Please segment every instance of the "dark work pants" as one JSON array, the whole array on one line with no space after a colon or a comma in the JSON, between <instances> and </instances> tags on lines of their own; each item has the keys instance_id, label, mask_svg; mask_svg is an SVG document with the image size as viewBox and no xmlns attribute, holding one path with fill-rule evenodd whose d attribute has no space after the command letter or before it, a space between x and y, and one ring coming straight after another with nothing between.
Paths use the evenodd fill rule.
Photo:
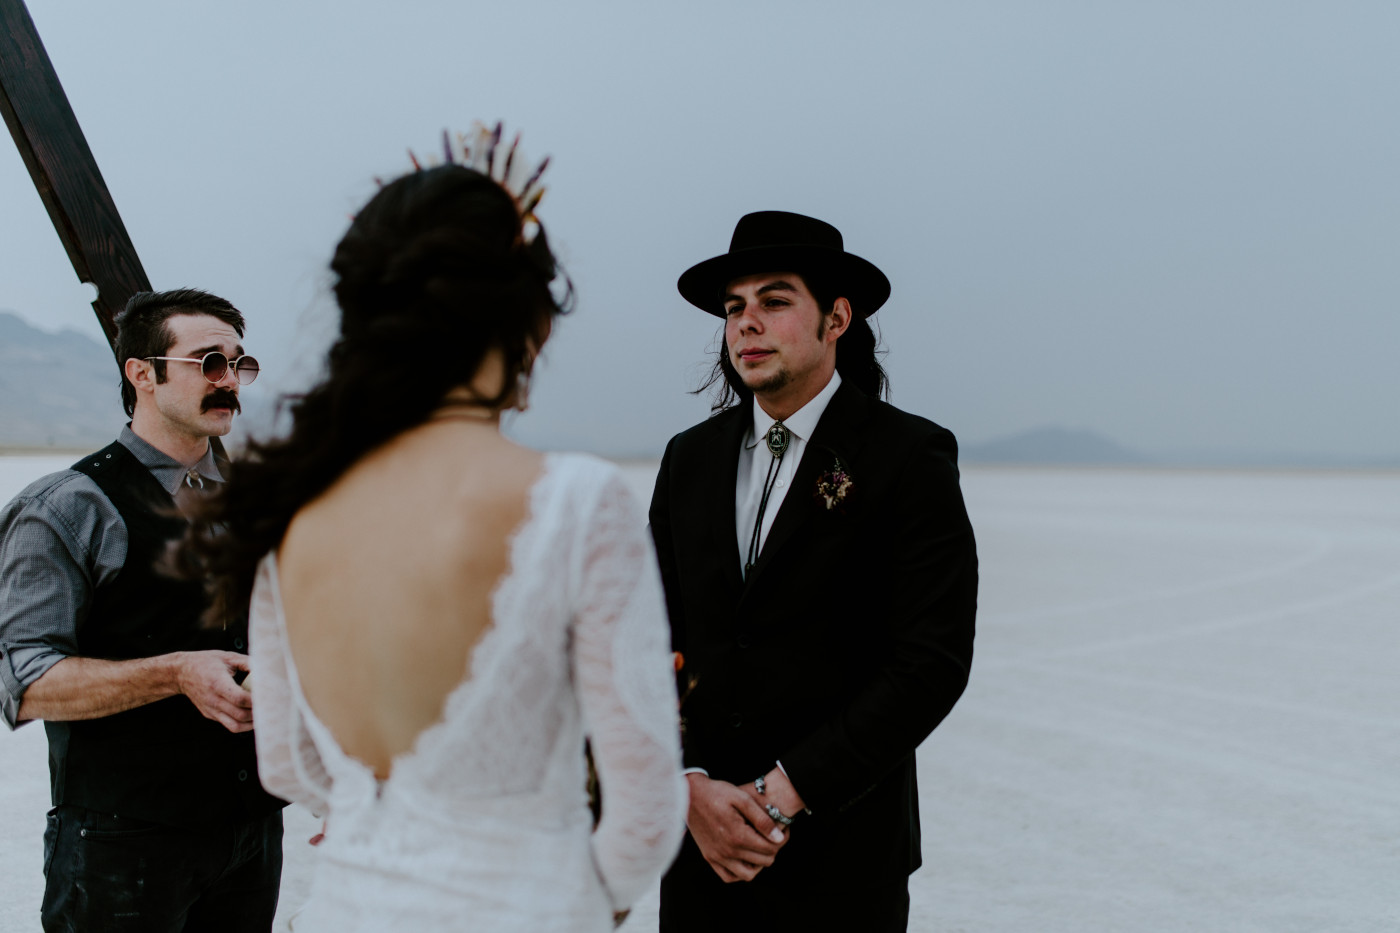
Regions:
<instances>
[{"instance_id":1,"label":"dark work pants","mask_svg":"<svg viewBox=\"0 0 1400 933\"><path fill-rule=\"evenodd\" d=\"M271 930L277 904L282 863L282 812L257 819L190 830L112 816L73 806L61 806L50 811L44 839L46 888L42 908L43 929L49 933L86 933L92 931L123 933L263 933Z\"/></svg>"}]
</instances>

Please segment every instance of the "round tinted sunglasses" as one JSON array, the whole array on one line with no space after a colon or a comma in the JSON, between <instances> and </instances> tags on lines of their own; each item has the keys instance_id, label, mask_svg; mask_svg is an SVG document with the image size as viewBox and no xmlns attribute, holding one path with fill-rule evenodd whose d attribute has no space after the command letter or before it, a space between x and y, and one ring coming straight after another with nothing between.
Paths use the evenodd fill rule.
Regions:
<instances>
[{"instance_id":1,"label":"round tinted sunglasses","mask_svg":"<svg viewBox=\"0 0 1400 933\"><path fill-rule=\"evenodd\" d=\"M191 362L200 364L202 374L208 382L216 384L225 380L230 369L234 371L237 382L243 385L251 384L257 377L260 371L260 365L255 358L245 355L232 360L220 351L212 351L199 358L187 358L158 356L144 358L148 361L154 360Z\"/></svg>"}]
</instances>

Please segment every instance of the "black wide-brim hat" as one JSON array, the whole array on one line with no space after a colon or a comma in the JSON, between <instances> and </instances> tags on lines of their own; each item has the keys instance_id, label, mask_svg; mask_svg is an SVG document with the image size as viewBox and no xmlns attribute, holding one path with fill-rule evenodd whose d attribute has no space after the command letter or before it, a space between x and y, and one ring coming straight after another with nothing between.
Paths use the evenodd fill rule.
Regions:
<instances>
[{"instance_id":1,"label":"black wide-brim hat","mask_svg":"<svg viewBox=\"0 0 1400 933\"><path fill-rule=\"evenodd\" d=\"M728 252L695 265L681 275L676 286L687 301L709 313L724 317L723 297L726 286L736 278L766 272L816 273L831 283L840 297L846 297L856 315L866 318L886 302L892 290L888 279L873 263L845 251L842 236L835 226L814 218L784 211L764 211L747 214L737 222Z\"/></svg>"}]
</instances>

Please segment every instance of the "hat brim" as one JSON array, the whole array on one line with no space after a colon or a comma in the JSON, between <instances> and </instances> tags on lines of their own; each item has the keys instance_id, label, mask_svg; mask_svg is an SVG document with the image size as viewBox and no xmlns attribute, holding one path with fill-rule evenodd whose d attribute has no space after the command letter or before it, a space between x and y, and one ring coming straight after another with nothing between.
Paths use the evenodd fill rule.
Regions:
<instances>
[{"instance_id":1,"label":"hat brim","mask_svg":"<svg viewBox=\"0 0 1400 933\"><path fill-rule=\"evenodd\" d=\"M722 318L725 314L723 300L725 287L736 278L766 272L792 272L800 274L805 270L821 273L833 283L840 297L846 297L856 314L864 318L874 313L889 299L891 288L888 278L872 263L856 255L832 248L810 245L776 245L733 251L696 264L682 274L677 283L678 290L687 301L704 311Z\"/></svg>"}]
</instances>

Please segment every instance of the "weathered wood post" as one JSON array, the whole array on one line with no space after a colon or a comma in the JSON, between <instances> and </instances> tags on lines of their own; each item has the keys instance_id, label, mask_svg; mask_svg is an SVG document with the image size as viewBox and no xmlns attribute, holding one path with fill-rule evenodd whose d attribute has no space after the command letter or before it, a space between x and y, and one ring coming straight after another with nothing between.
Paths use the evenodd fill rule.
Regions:
<instances>
[{"instance_id":1,"label":"weathered wood post","mask_svg":"<svg viewBox=\"0 0 1400 933\"><path fill-rule=\"evenodd\" d=\"M110 345L115 349L115 316L134 293L152 288L31 18L22 0L0 0L0 110L79 279L96 287L98 294L92 305Z\"/></svg>"}]
</instances>

